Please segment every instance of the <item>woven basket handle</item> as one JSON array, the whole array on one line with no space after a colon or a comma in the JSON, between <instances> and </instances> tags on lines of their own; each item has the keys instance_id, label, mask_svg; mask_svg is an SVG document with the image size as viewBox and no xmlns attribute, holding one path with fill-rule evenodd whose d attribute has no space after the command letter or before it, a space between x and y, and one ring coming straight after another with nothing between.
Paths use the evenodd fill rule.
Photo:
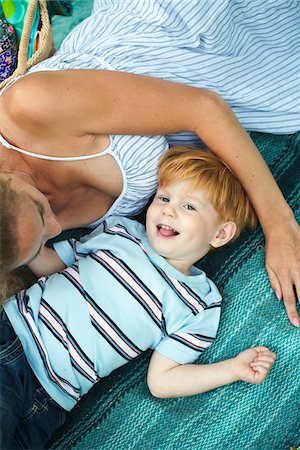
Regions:
<instances>
[{"instance_id":1,"label":"woven basket handle","mask_svg":"<svg viewBox=\"0 0 300 450\"><path fill-rule=\"evenodd\" d=\"M28 4L24 22L22 32L21 38L19 46L17 70L19 74L23 74L26 70L27 56L28 46L30 38L33 20L37 6L39 0L30 0Z\"/></svg>"},{"instance_id":2,"label":"woven basket handle","mask_svg":"<svg viewBox=\"0 0 300 450\"><path fill-rule=\"evenodd\" d=\"M53 45L52 38L50 21L48 13L46 0L29 0L28 4L21 38L19 48L18 55L17 74L23 74L37 62L49 56ZM42 25L40 44L39 48L29 60L27 60L28 48L32 27L33 21L38 2L39 2Z\"/></svg>"},{"instance_id":3,"label":"woven basket handle","mask_svg":"<svg viewBox=\"0 0 300 450\"><path fill-rule=\"evenodd\" d=\"M27 70L37 63L47 58L53 54L53 39L50 21L47 6L47 0L29 0L26 13L21 38L18 51L18 60L17 67L11 76L0 83L0 89L17 77L24 74ZM40 17L42 25L41 28L40 45L38 49L29 60L27 58L28 48L32 27L35 12L38 4L40 7Z\"/></svg>"}]
</instances>

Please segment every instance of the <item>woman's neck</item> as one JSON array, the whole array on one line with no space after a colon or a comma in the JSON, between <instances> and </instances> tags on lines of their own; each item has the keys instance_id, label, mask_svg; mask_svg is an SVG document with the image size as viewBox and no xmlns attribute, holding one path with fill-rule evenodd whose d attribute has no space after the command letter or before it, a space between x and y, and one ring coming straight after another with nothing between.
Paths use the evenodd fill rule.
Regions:
<instances>
[{"instance_id":1,"label":"woman's neck","mask_svg":"<svg viewBox=\"0 0 300 450\"><path fill-rule=\"evenodd\" d=\"M0 171L6 172L19 173L24 173L30 175L28 176L33 176L33 171L28 162L24 159L23 155L17 153L12 150L7 148L0 144Z\"/></svg>"}]
</instances>

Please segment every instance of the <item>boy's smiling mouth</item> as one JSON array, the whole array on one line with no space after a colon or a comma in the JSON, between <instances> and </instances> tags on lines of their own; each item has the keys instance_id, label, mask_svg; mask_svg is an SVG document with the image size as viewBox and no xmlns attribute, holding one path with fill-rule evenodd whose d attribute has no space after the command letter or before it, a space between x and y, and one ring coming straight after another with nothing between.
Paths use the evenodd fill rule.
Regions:
<instances>
[{"instance_id":1,"label":"boy's smiling mouth","mask_svg":"<svg viewBox=\"0 0 300 450\"><path fill-rule=\"evenodd\" d=\"M178 235L180 233L173 228L167 225L163 224L159 224L158 226L157 224L157 232L159 236L164 237L172 237Z\"/></svg>"}]
</instances>

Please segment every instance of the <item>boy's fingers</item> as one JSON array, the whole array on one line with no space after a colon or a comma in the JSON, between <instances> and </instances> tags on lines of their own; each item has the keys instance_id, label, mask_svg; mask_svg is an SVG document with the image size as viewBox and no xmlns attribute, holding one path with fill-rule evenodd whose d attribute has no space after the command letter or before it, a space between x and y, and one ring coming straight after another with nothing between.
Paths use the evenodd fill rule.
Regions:
<instances>
[{"instance_id":1,"label":"boy's fingers","mask_svg":"<svg viewBox=\"0 0 300 450\"><path fill-rule=\"evenodd\" d=\"M258 362L260 363L254 363L253 365L253 369L257 370L258 372L259 368L260 368L264 369L268 371L272 366L273 365L268 362L262 361Z\"/></svg>"},{"instance_id":2,"label":"boy's fingers","mask_svg":"<svg viewBox=\"0 0 300 450\"><path fill-rule=\"evenodd\" d=\"M271 353L272 352L268 353L267 352L260 355L256 358L255 357L254 362L259 361L273 362L276 358L276 355Z\"/></svg>"},{"instance_id":3,"label":"boy's fingers","mask_svg":"<svg viewBox=\"0 0 300 450\"><path fill-rule=\"evenodd\" d=\"M270 370L270 368L265 368L264 366L258 365L258 366L253 368L257 374L261 377L266 378Z\"/></svg>"},{"instance_id":4,"label":"boy's fingers","mask_svg":"<svg viewBox=\"0 0 300 450\"><path fill-rule=\"evenodd\" d=\"M267 347L263 346L260 346L252 348L259 353L267 351L270 351Z\"/></svg>"},{"instance_id":5,"label":"boy's fingers","mask_svg":"<svg viewBox=\"0 0 300 450\"><path fill-rule=\"evenodd\" d=\"M276 354L268 349L269 348L261 346L259 347L254 348L255 351L256 349L257 355L253 360L256 360L257 358L266 357L271 357L272 359L276 359Z\"/></svg>"},{"instance_id":6,"label":"boy's fingers","mask_svg":"<svg viewBox=\"0 0 300 450\"><path fill-rule=\"evenodd\" d=\"M258 365L262 365L262 366L271 368L273 366L274 362L274 360L260 360L255 362L254 363L254 367L257 367Z\"/></svg>"}]
</instances>

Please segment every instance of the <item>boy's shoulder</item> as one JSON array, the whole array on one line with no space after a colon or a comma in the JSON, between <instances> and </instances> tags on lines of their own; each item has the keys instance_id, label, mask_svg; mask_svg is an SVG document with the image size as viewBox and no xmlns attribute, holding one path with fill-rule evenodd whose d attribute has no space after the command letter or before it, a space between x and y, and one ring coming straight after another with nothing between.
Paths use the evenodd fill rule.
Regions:
<instances>
[{"instance_id":1,"label":"boy's shoulder","mask_svg":"<svg viewBox=\"0 0 300 450\"><path fill-rule=\"evenodd\" d=\"M115 239L123 241L123 238L128 238L131 240L136 241L136 243L140 242L145 234L145 226L137 221L132 219L127 218L120 216L109 216L96 228L92 232L87 235L83 236L80 240L81 243L92 246L103 245L104 241L111 242L111 237L115 242Z\"/></svg>"},{"instance_id":2,"label":"boy's shoulder","mask_svg":"<svg viewBox=\"0 0 300 450\"><path fill-rule=\"evenodd\" d=\"M222 296L218 288L215 283L211 280L203 270L196 266L192 266L191 271L191 276L182 275L182 277L178 279L179 285L183 287L185 293L187 292L188 297L193 296L198 299L201 299L200 304L202 301L205 308L210 307L215 307L212 305L217 305L221 304Z\"/></svg>"},{"instance_id":3,"label":"boy's shoulder","mask_svg":"<svg viewBox=\"0 0 300 450\"><path fill-rule=\"evenodd\" d=\"M138 234L139 235L145 232L145 226L141 223L134 219L131 219L126 217L113 215L109 217L105 220L103 224L104 230L116 229L120 228L126 230L130 233Z\"/></svg>"}]
</instances>

